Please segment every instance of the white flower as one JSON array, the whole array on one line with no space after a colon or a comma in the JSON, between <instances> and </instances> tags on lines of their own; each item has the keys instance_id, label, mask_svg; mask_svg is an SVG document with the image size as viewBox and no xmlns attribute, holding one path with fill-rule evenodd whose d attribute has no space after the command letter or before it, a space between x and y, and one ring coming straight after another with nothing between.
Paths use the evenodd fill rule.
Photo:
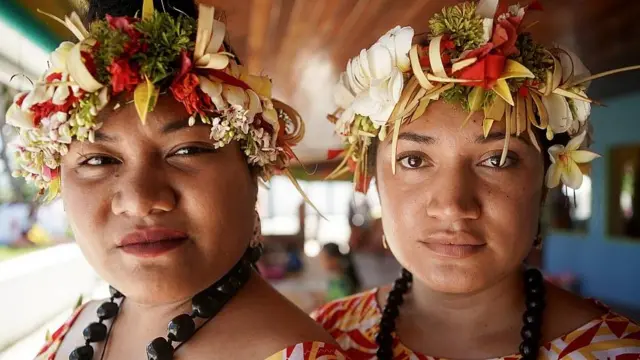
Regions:
<instances>
[{"instance_id":1,"label":"white flower","mask_svg":"<svg viewBox=\"0 0 640 360\"><path fill-rule=\"evenodd\" d=\"M244 107L248 99L247 95L243 89L235 86L224 84L223 87L222 94L229 104Z\"/></svg>"},{"instance_id":2,"label":"white flower","mask_svg":"<svg viewBox=\"0 0 640 360\"><path fill-rule=\"evenodd\" d=\"M220 141L225 138L226 134L231 128L229 124L228 120L224 120L219 117L217 117L213 120L210 134L210 138L216 141Z\"/></svg>"},{"instance_id":3,"label":"white flower","mask_svg":"<svg viewBox=\"0 0 640 360\"><path fill-rule=\"evenodd\" d=\"M69 41L65 41L60 44L55 51L51 53L50 57L50 61L51 67L49 71L52 73L55 72L62 72L66 70L67 64L67 60L69 56L71 50L75 44Z\"/></svg>"},{"instance_id":4,"label":"white flower","mask_svg":"<svg viewBox=\"0 0 640 360\"><path fill-rule=\"evenodd\" d=\"M587 163L599 157L599 155L589 151L579 149L585 138L587 132L583 132L569 141L566 147L562 145L554 145L549 148L548 152L551 158L552 163L547 172L546 184L548 188L553 188L559 185L560 181L570 188L577 189L581 187L583 180L583 174L577 164L583 163Z\"/></svg>"},{"instance_id":5,"label":"white flower","mask_svg":"<svg viewBox=\"0 0 640 360\"><path fill-rule=\"evenodd\" d=\"M54 105L61 105L65 104L70 94L70 87L66 85L62 85L60 86L55 86L55 91L52 98L52 101ZM67 76L65 75L64 75L61 80L62 82L66 81Z\"/></svg>"},{"instance_id":6,"label":"white flower","mask_svg":"<svg viewBox=\"0 0 640 360\"><path fill-rule=\"evenodd\" d=\"M341 75L334 94L334 100L344 111L337 123L339 133L345 136L356 114L369 117L375 125L380 126L386 124L401 95L404 85L403 72L408 71L410 67L409 53L414 33L413 29L409 27L402 28L398 26L383 35L369 50L362 50L359 55L348 62L346 71Z\"/></svg>"},{"instance_id":7,"label":"white flower","mask_svg":"<svg viewBox=\"0 0 640 360\"><path fill-rule=\"evenodd\" d=\"M39 103L48 101L53 96L53 91L48 91L46 87L47 86L37 85L34 89L29 92L23 101L21 107L23 111L28 111L34 105Z\"/></svg>"},{"instance_id":8,"label":"white flower","mask_svg":"<svg viewBox=\"0 0 640 360\"><path fill-rule=\"evenodd\" d=\"M359 114L363 116L368 116L375 125L381 126L387 123L392 112L400 98L404 84L403 74L398 69L393 69L389 77L382 80L375 80L367 92L360 93L356 98L352 106L355 113Z\"/></svg>"},{"instance_id":9,"label":"white flower","mask_svg":"<svg viewBox=\"0 0 640 360\"><path fill-rule=\"evenodd\" d=\"M524 17L525 13L525 8L519 5L510 5L508 9L510 14L515 17Z\"/></svg>"},{"instance_id":10,"label":"white flower","mask_svg":"<svg viewBox=\"0 0 640 360\"><path fill-rule=\"evenodd\" d=\"M398 68L403 72L410 70L410 64L409 53L411 49L413 36L414 36L414 30L410 27L404 27L396 26L380 38L378 42L388 49L391 52L393 60L393 65Z\"/></svg>"},{"instance_id":11,"label":"white flower","mask_svg":"<svg viewBox=\"0 0 640 360\"><path fill-rule=\"evenodd\" d=\"M572 99L572 107L575 114L576 120L583 124L587 121L590 115L591 111L591 105L589 102L575 99ZM587 94L583 91L579 91L577 94L586 98Z\"/></svg>"},{"instance_id":12,"label":"white flower","mask_svg":"<svg viewBox=\"0 0 640 360\"><path fill-rule=\"evenodd\" d=\"M547 111L549 118L549 129L555 134L566 133L574 124L574 117L567 100L564 96L553 94L543 97L542 96L542 101Z\"/></svg>"},{"instance_id":13,"label":"white flower","mask_svg":"<svg viewBox=\"0 0 640 360\"><path fill-rule=\"evenodd\" d=\"M100 92L98 98L97 110L99 111L103 109L109 102L109 89L108 87L104 87ZM75 90L74 93L75 95Z\"/></svg>"},{"instance_id":14,"label":"white flower","mask_svg":"<svg viewBox=\"0 0 640 360\"><path fill-rule=\"evenodd\" d=\"M493 18L484 18L483 21L483 44L485 44L489 42L492 38L493 34L493 26L494 22Z\"/></svg>"},{"instance_id":15,"label":"white flower","mask_svg":"<svg viewBox=\"0 0 640 360\"><path fill-rule=\"evenodd\" d=\"M355 118L355 114L354 109L350 107L345 109L336 123L336 132L340 135L345 136L349 136L351 126Z\"/></svg>"},{"instance_id":16,"label":"white flower","mask_svg":"<svg viewBox=\"0 0 640 360\"><path fill-rule=\"evenodd\" d=\"M9 125L20 128L30 129L34 128L33 116L32 112L24 111L15 103L11 105L6 114L6 120Z\"/></svg>"},{"instance_id":17,"label":"white flower","mask_svg":"<svg viewBox=\"0 0 640 360\"><path fill-rule=\"evenodd\" d=\"M223 88L221 83L212 81L207 78L202 76L198 76L200 84L200 89L210 97L217 110L223 110L228 106L222 97Z\"/></svg>"}]
</instances>

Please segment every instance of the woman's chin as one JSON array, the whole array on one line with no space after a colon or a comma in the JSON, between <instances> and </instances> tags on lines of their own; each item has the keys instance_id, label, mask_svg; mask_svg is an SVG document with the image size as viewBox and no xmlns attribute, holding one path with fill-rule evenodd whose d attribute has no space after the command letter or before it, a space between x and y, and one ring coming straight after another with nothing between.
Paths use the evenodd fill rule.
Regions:
<instances>
[{"instance_id":1,"label":"woman's chin","mask_svg":"<svg viewBox=\"0 0 640 360\"><path fill-rule=\"evenodd\" d=\"M413 274L415 278L430 289L439 293L452 294L467 294L476 292L481 290L487 286L487 280L489 277L481 269L460 264L430 264L430 266L413 269Z\"/></svg>"}]
</instances>

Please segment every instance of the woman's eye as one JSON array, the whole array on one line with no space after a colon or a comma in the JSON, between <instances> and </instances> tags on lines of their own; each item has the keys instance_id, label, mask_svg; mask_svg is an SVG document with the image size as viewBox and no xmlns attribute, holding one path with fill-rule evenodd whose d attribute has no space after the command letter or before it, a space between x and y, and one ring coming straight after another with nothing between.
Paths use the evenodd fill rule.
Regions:
<instances>
[{"instance_id":1,"label":"woman's eye","mask_svg":"<svg viewBox=\"0 0 640 360\"><path fill-rule=\"evenodd\" d=\"M88 166L101 166L110 165L118 163L118 160L115 159L111 157L105 156L90 156L85 158L85 160L79 165Z\"/></svg>"},{"instance_id":2,"label":"woman's eye","mask_svg":"<svg viewBox=\"0 0 640 360\"><path fill-rule=\"evenodd\" d=\"M402 157L400 160L401 165L406 168L411 169L415 169L420 168L426 165L425 161L422 157L415 155L407 155L409 156Z\"/></svg>"},{"instance_id":3,"label":"woman's eye","mask_svg":"<svg viewBox=\"0 0 640 360\"><path fill-rule=\"evenodd\" d=\"M198 155L196 154L209 153L214 152L214 150L210 148L191 146L190 147L186 147L179 149L172 154L174 155L183 156Z\"/></svg>"},{"instance_id":4,"label":"woman's eye","mask_svg":"<svg viewBox=\"0 0 640 360\"><path fill-rule=\"evenodd\" d=\"M508 168L514 166L517 162L517 158L513 157L515 156L508 155L505 160L505 163L501 165L500 163L501 161L502 155L496 155L489 157L482 161L480 165L485 166L491 168L501 169Z\"/></svg>"}]
</instances>

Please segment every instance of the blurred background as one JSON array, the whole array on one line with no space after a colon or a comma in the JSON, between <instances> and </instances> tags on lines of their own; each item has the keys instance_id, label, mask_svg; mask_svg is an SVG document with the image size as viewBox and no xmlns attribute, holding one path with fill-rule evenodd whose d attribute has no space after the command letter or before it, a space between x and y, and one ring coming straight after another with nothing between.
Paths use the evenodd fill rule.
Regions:
<instances>
[{"instance_id":1,"label":"blurred background","mask_svg":"<svg viewBox=\"0 0 640 360\"><path fill-rule=\"evenodd\" d=\"M307 121L307 137L296 150L304 165L293 169L305 191L327 219L323 219L305 203L286 178L274 178L269 187L260 190L258 203L267 251L260 265L263 274L289 298L308 312L336 294L354 291L354 287L335 283L336 272L346 260L353 264L362 290L390 282L398 274L399 266L382 245L379 204L374 185L366 196L354 194L349 178L332 181L321 181L338 163L326 160L328 150L339 145L325 116L334 110L331 89L349 57L372 44L379 36L395 25L412 25L418 32L426 31L430 15L456 0L205 0L225 12L233 48L252 72L269 74L275 83L275 96L295 106ZM15 134L4 124L4 111L17 91L30 88L30 79L36 79L46 66L49 52L70 35L63 26L37 12L37 8L60 17L75 10L82 14L87 8L83 0L0 0L0 324L12 324L0 328L0 360L31 359L48 333L58 327L78 301L104 296L107 288L83 259L75 243L59 201L44 205L32 201L36 190L10 175L13 167L10 144ZM589 177L578 190L557 189L549 196L544 215L544 248L531 254L530 263L541 267L549 279L577 293L601 300L630 317L640 320L640 125L640 74L636 72L608 78L592 85L590 95L608 106L595 108L591 116L595 127L594 150L605 156L584 169ZM541 42L561 45L575 51L593 73L640 63L640 2L617 0L541 0L545 12L532 14L532 19L544 22L531 30Z\"/></svg>"}]
</instances>

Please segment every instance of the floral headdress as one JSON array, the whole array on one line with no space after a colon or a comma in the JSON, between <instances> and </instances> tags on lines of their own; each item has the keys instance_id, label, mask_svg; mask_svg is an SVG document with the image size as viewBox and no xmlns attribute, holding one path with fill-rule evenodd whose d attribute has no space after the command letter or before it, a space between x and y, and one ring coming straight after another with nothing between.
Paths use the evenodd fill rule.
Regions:
<instances>
[{"instance_id":1,"label":"floral headdress","mask_svg":"<svg viewBox=\"0 0 640 360\"><path fill-rule=\"evenodd\" d=\"M133 100L140 119L144 124L148 112L152 111L161 92L170 94L185 107L190 116L190 126L200 121L211 125L211 137L217 149L238 140L250 165L257 167L261 178L266 181L276 172L285 172L297 184L287 168L290 160L295 157L291 149L304 136L304 125L298 113L290 107L271 98L271 81L268 77L249 75L225 46L226 25L215 18L215 8L200 4L198 21L182 14L176 18L153 9L153 0L144 0L141 17L111 17L93 22L87 30L76 13L61 19L45 14L64 24L78 39L77 43L63 42L51 55L48 69L31 90L17 95L7 113L7 123L19 129L17 161L21 168L13 173L35 183L48 200L55 198L60 189L59 169L62 156L66 154L71 141L93 141L95 132L103 125L96 117L115 95L124 94Z\"/></svg>"},{"instance_id":2,"label":"floral headdress","mask_svg":"<svg viewBox=\"0 0 640 360\"><path fill-rule=\"evenodd\" d=\"M580 188L583 176L577 164L589 162L599 156L581 148L585 146L592 100L585 93L587 82L613 73L640 68L636 66L612 71L592 76L574 54L559 48L547 49L534 42L523 21L528 11L543 10L537 0L527 6L516 5L505 8L499 7L499 0L481 0L477 3L467 2L443 9L429 20L430 33L423 38L415 37L411 27L396 27L383 36L371 47L349 61L346 71L342 73L335 94L335 100L340 108L328 118L336 124L336 131L347 145L342 163L329 177L337 177L353 170L356 189L365 193L370 182L366 159L368 147L376 137L382 140L392 134L392 158L395 158L397 140L401 125L411 122L423 115L430 102L440 99L461 105L469 114L466 123L474 112L484 111L483 131L487 137L495 121L505 121L506 135L501 165L505 163L510 136L528 136L536 148L541 151L534 130L543 130L549 141L556 135L566 133L570 139L567 145L553 145L548 150L551 161L547 174L546 184L550 189L562 183L571 188ZM336 155L340 152L331 151L329 155ZM391 167L395 174L395 161Z\"/></svg>"}]
</instances>

